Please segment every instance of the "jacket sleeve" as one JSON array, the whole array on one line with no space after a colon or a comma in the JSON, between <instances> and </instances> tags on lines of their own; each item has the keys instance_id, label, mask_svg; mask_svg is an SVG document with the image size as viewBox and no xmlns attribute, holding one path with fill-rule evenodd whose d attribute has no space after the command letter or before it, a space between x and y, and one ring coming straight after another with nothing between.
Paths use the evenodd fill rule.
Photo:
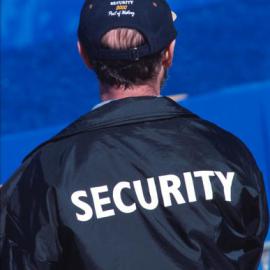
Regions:
<instances>
[{"instance_id":1,"label":"jacket sleeve","mask_svg":"<svg viewBox=\"0 0 270 270\"><path fill-rule=\"evenodd\" d=\"M256 161L251 153L248 149L246 149L250 162L246 168L246 172L247 172L250 179L253 180L256 186L257 194L252 196L254 202L256 206L257 204L257 211L252 214L257 215L257 219L258 221L255 227L256 227L256 237L262 244L262 249L269 227L269 210L266 191L265 187L265 183L263 175L256 162ZM248 209L251 210L251 208Z\"/></svg>"},{"instance_id":2,"label":"jacket sleeve","mask_svg":"<svg viewBox=\"0 0 270 270\"><path fill-rule=\"evenodd\" d=\"M250 183L244 186L243 189L241 198L243 203L241 209L242 214L243 212L243 223L245 227L246 237L246 246L244 254L239 260L239 269L257 269L263 251L264 243L267 233L269 226L269 212L264 181L262 172L260 171L254 158L250 151L246 148L246 158L245 160L250 162L245 162L246 164L245 171L247 175L246 181Z\"/></svg>"},{"instance_id":3,"label":"jacket sleeve","mask_svg":"<svg viewBox=\"0 0 270 270\"><path fill-rule=\"evenodd\" d=\"M263 175L259 169L258 169L257 173L257 177L259 189L259 193L260 197L258 204L258 217L260 221L257 228L257 236L263 243L265 240L268 232L269 226L269 209L266 192L265 186L264 184L265 182L263 178Z\"/></svg>"},{"instance_id":4,"label":"jacket sleeve","mask_svg":"<svg viewBox=\"0 0 270 270\"><path fill-rule=\"evenodd\" d=\"M0 249L1 269L10 270L40 270L62 269L60 264L62 251L58 235L58 223L55 190L47 184L43 176L41 163L39 157L35 158L25 162L20 168L0 191L1 196Z\"/></svg>"}]
</instances>

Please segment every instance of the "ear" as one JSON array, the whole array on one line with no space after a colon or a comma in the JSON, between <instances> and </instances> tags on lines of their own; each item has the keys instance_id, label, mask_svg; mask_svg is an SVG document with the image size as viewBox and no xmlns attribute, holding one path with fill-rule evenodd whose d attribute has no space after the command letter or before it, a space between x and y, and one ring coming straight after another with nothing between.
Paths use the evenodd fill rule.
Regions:
<instances>
[{"instance_id":1,"label":"ear","mask_svg":"<svg viewBox=\"0 0 270 270\"><path fill-rule=\"evenodd\" d=\"M165 51L162 61L163 66L166 68L167 68L171 67L173 60L174 56L174 52L175 48L176 40L175 40L171 42L169 46Z\"/></svg>"},{"instance_id":2,"label":"ear","mask_svg":"<svg viewBox=\"0 0 270 270\"><path fill-rule=\"evenodd\" d=\"M82 45L81 45L80 41L77 41L77 45L78 51L81 57L86 65L89 69L93 69L93 66L90 61L89 57L88 57L86 52Z\"/></svg>"}]
</instances>

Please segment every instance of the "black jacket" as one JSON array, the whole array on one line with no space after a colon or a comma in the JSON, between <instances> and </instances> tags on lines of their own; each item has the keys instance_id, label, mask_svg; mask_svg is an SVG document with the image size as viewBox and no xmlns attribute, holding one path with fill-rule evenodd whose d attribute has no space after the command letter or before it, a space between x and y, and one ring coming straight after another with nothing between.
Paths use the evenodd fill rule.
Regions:
<instances>
[{"instance_id":1,"label":"black jacket","mask_svg":"<svg viewBox=\"0 0 270 270\"><path fill-rule=\"evenodd\" d=\"M1 269L26 270L38 269L89 270L127 270L226 269L256 269L259 262L268 225L268 210L262 176L253 158L245 146L239 140L229 133L191 113L167 97L134 97L111 102L87 114L31 153L24 161L21 167L1 190Z\"/></svg>"}]
</instances>

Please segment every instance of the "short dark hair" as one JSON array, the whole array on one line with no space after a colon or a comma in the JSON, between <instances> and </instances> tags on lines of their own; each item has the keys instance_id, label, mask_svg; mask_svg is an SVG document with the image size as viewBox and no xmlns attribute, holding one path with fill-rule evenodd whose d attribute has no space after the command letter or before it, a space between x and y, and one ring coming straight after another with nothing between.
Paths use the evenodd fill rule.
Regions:
<instances>
[{"instance_id":1,"label":"short dark hair","mask_svg":"<svg viewBox=\"0 0 270 270\"><path fill-rule=\"evenodd\" d=\"M160 69L162 65L162 52L159 52L153 55L143 57L136 61L124 60L91 60L91 57L89 55L89 60L92 65L95 72L100 82L106 85L113 86L123 86L127 88L138 85L142 85L146 83L156 79L159 73ZM123 28L119 28L110 31L103 36L102 41L105 48L120 49L127 49L137 47L143 45L145 42L144 37L136 30ZM82 43L82 47L84 47Z\"/></svg>"}]
</instances>

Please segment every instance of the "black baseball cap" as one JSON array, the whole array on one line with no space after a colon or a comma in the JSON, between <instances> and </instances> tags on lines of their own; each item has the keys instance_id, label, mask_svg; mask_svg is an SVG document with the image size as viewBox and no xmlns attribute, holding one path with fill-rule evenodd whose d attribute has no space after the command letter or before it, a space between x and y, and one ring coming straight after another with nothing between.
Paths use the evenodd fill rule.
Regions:
<instances>
[{"instance_id":1,"label":"black baseball cap","mask_svg":"<svg viewBox=\"0 0 270 270\"><path fill-rule=\"evenodd\" d=\"M174 24L176 18L176 14L172 12L166 0L87 0L84 4L81 13L78 34L79 41L83 44L84 48L92 60L137 60L142 57L154 54L164 49L176 38L177 34ZM125 28L134 29L138 31L144 36L146 43L138 47L125 50L120 50L105 48L101 43L102 38L110 29Z\"/></svg>"}]
</instances>

